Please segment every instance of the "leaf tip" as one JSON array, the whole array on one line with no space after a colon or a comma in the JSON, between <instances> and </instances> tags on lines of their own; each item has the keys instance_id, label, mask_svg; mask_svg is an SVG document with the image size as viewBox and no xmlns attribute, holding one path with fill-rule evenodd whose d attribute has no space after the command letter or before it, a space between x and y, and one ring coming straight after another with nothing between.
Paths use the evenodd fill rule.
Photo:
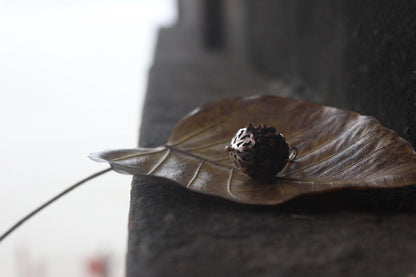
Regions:
<instances>
[{"instance_id":1,"label":"leaf tip","mask_svg":"<svg viewBox=\"0 0 416 277\"><path fill-rule=\"evenodd\" d=\"M101 152L96 152L94 153L90 153L88 156L88 158L94 161L99 162L107 162L107 160L104 160L101 155Z\"/></svg>"}]
</instances>

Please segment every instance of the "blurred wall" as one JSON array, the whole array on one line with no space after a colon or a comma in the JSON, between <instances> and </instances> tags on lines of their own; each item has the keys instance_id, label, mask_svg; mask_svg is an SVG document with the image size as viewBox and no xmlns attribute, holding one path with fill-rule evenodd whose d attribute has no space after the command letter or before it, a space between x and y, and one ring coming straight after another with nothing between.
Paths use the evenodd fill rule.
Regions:
<instances>
[{"instance_id":1,"label":"blurred wall","mask_svg":"<svg viewBox=\"0 0 416 277\"><path fill-rule=\"evenodd\" d=\"M206 46L226 51L237 58L246 59L260 72L265 75L272 81L279 81L294 87L292 97L301 98L356 111L376 117L386 126L394 130L416 146L416 2L403 0L395 1L342 1L320 0L316 1L284 0L269 1L263 0L247 0L243 1L231 0L205 0L205 24L212 26L203 28L205 39L214 37L213 30L217 29L218 39L216 44L206 44Z\"/></svg>"}]
</instances>

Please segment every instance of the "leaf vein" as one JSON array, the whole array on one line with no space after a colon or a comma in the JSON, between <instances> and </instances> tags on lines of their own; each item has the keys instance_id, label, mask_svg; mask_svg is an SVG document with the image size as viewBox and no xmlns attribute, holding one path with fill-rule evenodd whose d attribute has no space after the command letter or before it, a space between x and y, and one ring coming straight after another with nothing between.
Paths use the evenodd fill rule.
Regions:
<instances>
[{"instance_id":1,"label":"leaf vein","mask_svg":"<svg viewBox=\"0 0 416 277\"><path fill-rule=\"evenodd\" d=\"M232 193L231 188L232 176L233 178L234 169L231 169L229 175L229 177L227 181L227 191L229 194L230 195L234 198L239 199L239 198Z\"/></svg>"},{"instance_id":2,"label":"leaf vein","mask_svg":"<svg viewBox=\"0 0 416 277\"><path fill-rule=\"evenodd\" d=\"M165 161L169 155L171 151L171 149L169 148L167 148L167 152L166 153L160 160L147 174L148 175L150 175L154 173Z\"/></svg>"},{"instance_id":3,"label":"leaf vein","mask_svg":"<svg viewBox=\"0 0 416 277\"><path fill-rule=\"evenodd\" d=\"M189 182L188 181L187 188L190 188L194 180L195 180L199 173L201 168L204 163L204 160L200 161L200 162L193 176Z\"/></svg>"},{"instance_id":4,"label":"leaf vein","mask_svg":"<svg viewBox=\"0 0 416 277\"><path fill-rule=\"evenodd\" d=\"M155 151L151 151L144 153L139 153L131 155L129 155L118 158L111 160L112 162L117 161L119 161L131 158L142 156L148 155L160 152L167 149L164 147L160 149Z\"/></svg>"},{"instance_id":5,"label":"leaf vein","mask_svg":"<svg viewBox=\"0 0 416 277\"><path fill-rule=\"evenodd\" d=\"M334 157L341 155L341 154L349 149L354 146L361 140L365 138L366 136L370 134L370 132L367 133L355 141L354 143L350 144L345 148L328 156L328 157L322 159L318 159L318 160L303 167L297 169L284 175L285 176L289 176L299 172L304 171L304 170L315 166L321 164L321 163L329 160ZM371 140L371 142L376 141L375 137L374 139Z\"/></svg>"},{"instance_id":6,"label":"leaf vein","mask_svg":"<svg viewBox=\"0 0 416 277\"><path fill-rule=\"evenodd\" d=\"M191 148L183 149L183 151L192 151L205 149L210 147L225 143L228 141L232 140L230 139L226 139L213 143L204 145Z\"/></svg>"},{"instance_id":7,"label":"leaf vein","mask_svg":"<svg viewBox=\"0 0 416 277\"><path fill-rule=\"evenodd\" d=\"M210 125L206 126L205 127L195 131L191 133L186 136L183 137L174 143L173 144L169 144L170 146L174 146L178 145L195 137L209 129L210 129L217 126L218 125L224 121L222 120L220 120Z\"/></svg>"}]
</instances>

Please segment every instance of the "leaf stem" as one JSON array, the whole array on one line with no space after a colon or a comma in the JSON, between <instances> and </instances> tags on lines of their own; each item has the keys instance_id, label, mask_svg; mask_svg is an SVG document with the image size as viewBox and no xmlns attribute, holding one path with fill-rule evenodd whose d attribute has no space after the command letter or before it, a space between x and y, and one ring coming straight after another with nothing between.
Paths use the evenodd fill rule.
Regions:
<instances>
[{"instance_id":1,"label":"leaf stem","mask_svg":"<svg viewBox=\"0 0 416 277\"><path fill-rule=\"evenodd\" d=\"M112 169L111 167L93 174L78 182L69 187L54 197L37 208L28 214L16 223L11 227L3 234L0 237L0 242L4 239L11 233L26 221L49 205L69 192L76 188L82 184L111 170Z\"/></svg>"}]
</instances>

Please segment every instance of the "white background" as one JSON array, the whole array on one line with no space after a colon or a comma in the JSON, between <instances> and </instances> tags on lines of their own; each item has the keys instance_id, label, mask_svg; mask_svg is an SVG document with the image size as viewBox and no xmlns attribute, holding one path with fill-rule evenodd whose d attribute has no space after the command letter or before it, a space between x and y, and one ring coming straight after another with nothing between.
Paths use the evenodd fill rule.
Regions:
<instances>
[{"instance_id":1,"label":"white background","mask_svg":"<svg viewBox=\"0 0 416 277\"><path fill-rule=\"evenodd\" d=\"M87 159L88 154L110 148L131 148L137 145L139 124L148 71L152 59L158 26L172 24L176 19L176 3L172 0L129 0L86 1L76 0L60 1L44 0L32 1L0 0L0 222L0 234L16 221L37 206L75 182L108 166ZM104 256L109 257L111 268L110 276L124 276L127 235L127 223L131 177L111 172L82 186L33 218L0 244L0 276L61 276L91 276L87 270L88 259Z\"/></svg>"}]
</instances>

